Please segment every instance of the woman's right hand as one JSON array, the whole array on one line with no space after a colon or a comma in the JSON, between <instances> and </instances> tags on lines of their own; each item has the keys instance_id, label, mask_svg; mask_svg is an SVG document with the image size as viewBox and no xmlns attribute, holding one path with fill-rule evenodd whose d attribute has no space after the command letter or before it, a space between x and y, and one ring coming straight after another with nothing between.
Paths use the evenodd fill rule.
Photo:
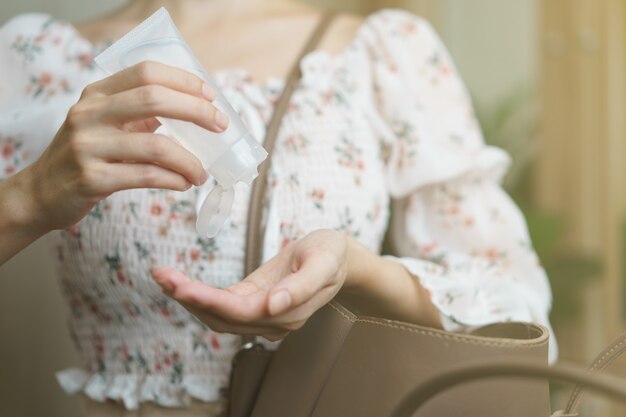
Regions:
<instances>
[{"instance_id":1,"label":"woman's right hand","mask_svg":"<svg viewBox=\"0 0 626 417\"><path fill-rule=\"evenodd\" d=\"M227 127L228 118L211 104L216 94L202 79L186 71L154 62L144 62L87 86L83 91L80 99L69 111L67 118L51 143L38 160L20 173L26 176L27 192L23 194L30 197L34 226L44 232L73 225L85 216L96 203L117 191L138 188L155 188L183 191L206 182L207 176L200 161L190 152L166 136L153 133L158 126L157 116L187 121L215 132L221 132Z\"/></svg>"}]
</instances>

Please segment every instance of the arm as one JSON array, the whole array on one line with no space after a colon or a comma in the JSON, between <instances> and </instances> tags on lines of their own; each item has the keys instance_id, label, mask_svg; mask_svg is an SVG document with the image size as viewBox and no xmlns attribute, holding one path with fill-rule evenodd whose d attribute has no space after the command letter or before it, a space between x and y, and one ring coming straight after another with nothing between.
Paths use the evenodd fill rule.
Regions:
<instances>
[{"instance_id":1,"label":"arm","mask_svg":"<svg viewBox=\"0 0 626 417\"><path fill-rule=\"evenodd\" d=\"M450 331L465 331L480 326L503 321L533 321L551 328L548 319L551 303L551 291L547 277L533 248L523 215L500 185L511 159L501 150L486 145L467 90L446 48L430 25L412 14L402 11L384 11L379 19L371 20L373 54L386 65L375 65L372 70L375 87L373 120L379 118L382 139L388 150L386 162L388 184L393 201L392 245L400 257L389 259L404 265L430 294L431 301L439 310L443 327ZM556 345L551 338L551 359L556 357Z\"/></svg>"},{"instance_id":2,"label":"arm","mask_svg":"<svg viewBox=\"0 0 626 417\"><path fill-rule=\"evenodd\" d=\"M413 275L401 264L387 258L374 254L362 245L351 238L348 243L347 259L348 271L346 282L338 295L338 300L365 315L369 315L408 322L436 328L442 328L439 312L431 301L429 293L421 284L419 278Z\"/></svg>"},{"instance_id":3,"label":"arm","mask_svg":"<svg viewBox=\"0 0 626 417\"><path fill-rule=\"evenodd\" d=\"M34 217L32 199L28 191L28 170L26 169L11 177L0 182L0 223L0 265L1 265L27 246L46 233L46 231L35 224Z\"/></svg>"},{"instance_id":4,"label":"arm","mask_svg":"<svg viewBox=\"0 0 626 417\"><path fill-rule=\"evenodd\" d=\"M227 127L220 125L216 117L218 111L211 103L216 94L200 78L183 70L152 62L143 62L88 86L77 103L70 110L65 121L50 144L39 158L28 167L0 183L0 263L4 262L32 242L49 231L68 227L79 221L101 200L118 191L137 188L152 188L184 191L207 180L207 175L197 157L168 137L153 133L159 124L155 117L159 116L188 121L211 131L220 132Z\"/></svg>"},{"instance_id":5,"label":"arm","mask_svg":"<svg viewBox=\"0 0 626 417\"><path fill-rule=\"evenodd\" d=\"M227 333L260 335L269 340L279 340L289 332L301 328L312 315L335 297L360 313L405 321L428 326L441 327L438 314L419 282L400 264L374 254L341 232L328 229L320 229L290 243L280 252L239 283L224 289L217 288L191 279L176 269L167 267L157 268L151 272L165 293L169 294L214 331Z\"/></svg>"}]
</instances>

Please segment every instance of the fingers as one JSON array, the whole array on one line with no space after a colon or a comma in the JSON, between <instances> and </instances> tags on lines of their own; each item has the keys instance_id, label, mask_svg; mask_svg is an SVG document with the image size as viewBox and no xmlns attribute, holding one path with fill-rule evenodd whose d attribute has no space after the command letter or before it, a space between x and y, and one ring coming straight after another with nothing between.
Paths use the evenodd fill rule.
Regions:
<instances>
[{"instance_id":1,"label":"fingers","mask_svg":"<svg viewBox=\"0 0 626 417\"><path fill-rule=\"evenodd\" d=\"M276 331L275 327L234 323L223 319L200 308L194 307L189 304L180 302L183 307L214 331L220 333L232 333L242 335L277 335L282 333Z\"/></svg>"},{"instance_id":2,"label":"fingers","mask_svg":"<svg viewBox=\"0 0 626 417\"><path fill-rule=\"evenodd\" d=\"M296 272L289 275L279 282L270 292L268 299L268 310L271 316L279 315L288 310L293 309L305 303L326 287L333 287L334 283L328 281L328 278L334 276L337 271L332 262L321 256L310 256L305 258L304 262Z\"/></svg>"},{"instance_id":3,"label":"fingers","mask_svg":"<svg viewBox=\"0 0 626 417\"><path fill-rule=\"evenodd\" d=\"M235 322L248 323L264 316L263 306L264 302L263 297L243 297L225 290L215 288L203 283L191 280L181 272L173 268L165 267L154 269L152 274L156 282L169 292L171 296L182 303L205 310L209 310L223 318Z\"/></svg>"},{"instance_id":4,"label":"fingers","mask_svg":"<svg viewBox=\"0 0 626 417\"><path fill-rule=\"evenodd\" d=\"M170 138L164 135L145 133L113 134L105 140L97 141L94 145L94 154L104 159L123 162L130 161L144 163L156 163L161 167L184 176L188 181L196 185L200 185L206 181L207 175L202 166L201 162L193 154Z\"/></svg>"},{"instance_id":5,"label":"fingers","mask_svg":"<svg viewBox=\"0 0 626 417\"><path fill-rule=\"evenodd\" d=\"M216 289L206 284L191 280L180 271L174 268L164 267L152 270L152 276L168 295L180 302L185 308L216 332L227 333L262 335L273 337L284 336L285 331L277 330L276 325L266 325L254 320L262 317L262 302L255 308L249 304L246 312L242 311L243 297L239 297L227 291ZM230 300L220 307L216 307L226 299ZM219 293L226 293L226 298L220 297ZM233 302L238 305L233 306Z\"/></svg>"},{"instance_id":6,"label":"fingers","mask_svg":"<svg viewBox=\"0 0 626 417\"><path fill-rule=\"evenodd\" d=\"M79 104L86 98L100 99L100 105L104 110L104 114L119 123L131 123L160 116L188 121L215 132L222 132L227 128L229 120L227 116L210 103L217 97L216 91L199 77L187 71L152 61L145 61L92 84L85 88ZM82 109L90 109L91 106L78 105Z\"/></svg>"},{"instance_id":7,"label":"fingers","mask_svg":"<svg viewBox=\"0 0 626 417\"><path fill-rule=\"evenodd\" d=\"M99 169L95 167L85 173L85 178L81 180L84 184L87 194L102 195L107 195L121 190L145 188L166 189L177 191L186 191L191 187L191 183L182 175L162 167L153 164L131 163L116 163L107 165L106 169ZM113 172L110 171L113 166Z\"/></svg>"},{"instance_id":8,"label":"fingers","mask_svg":"<svg viewBox=\"0 0 626 417\"><path fill-rule=\"evenodd\" d=\"M156 62L152 61L144 61L97 82L90 85L86 90L87 96L91 93L98 93L106 95L110 95L142 86L151 85L160 85L184 93L204 98L211 101L216 98L216 92L203 80L199 77L187 71Z\"/></svg>"},{"instance_id":9,"label":"fingers","mask_svg":"<svg viewBox=\"0 0 626 417\"><path fill-rule=\"evenodd\" d=\"M162 287L164 292L179 302L189 311L213 330L219 332L228 333L260 335L271 341L282 339L289 332L299 329L306 321L313 311L322 306L324 302L323 294L297 308L294 313L277 320L277 318L268 318L264 308L265 297L259 297L256 301L252 295L241 296L228 291L214 288L206 284L191 280L182 272L170 267L162 267L153 269L152 275L156 282Z\"/></svg>"},{"instance_id":10,"label":"fingers","mask_svg":"<svg viewBox=\"0 0 626 417\"><path fill-rule=\"evenodd\" d=\"M223 132L228 127L228 117L207 100L159 85L148 85L129 90L123 91L101 100L103 122L109 121L120 125L130 122L158 116L191 122L206 129L216 132Z\"/></svg>"},{"instance_id":11,"label":"fingers","mask_svg":"<svg viewBox=\"0 0 626 417\"><path fill-rule=\"evenodd\" d=\"M155 118L148 118L148 119L132 122L124 126L124 130L130 132L144 132L153 133L157 128L161 126L161 123Z\"/></svg>"},{"instance_id":12,"label":"fingers","mask_svg":"<svg viewBox=\"0 0 626 417\"><path fill-rule=\"evenodd\" d=\"M276 316L272 316L269 320L278 320L286 317L290 318L283 326L290 331L294 331L302 327L307 320L317 311L326 305L330 300L334 298L337 292L336 288L329 286L325 286L311 298L298 306L292 308Z\"/></svg>"}]
</instances>

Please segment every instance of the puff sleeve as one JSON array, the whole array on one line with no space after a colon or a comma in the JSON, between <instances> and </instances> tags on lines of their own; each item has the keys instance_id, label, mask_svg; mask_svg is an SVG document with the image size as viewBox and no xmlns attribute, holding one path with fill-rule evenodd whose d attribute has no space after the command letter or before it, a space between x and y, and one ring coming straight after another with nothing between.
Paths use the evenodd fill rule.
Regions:
<instances>
[{"instance_id":1,"label":"puff sleeve","mask_svg":"<svg viewBox=\"0 0 626 417\"><path fill-rule=\"evenodd\" d=\"M447 330L462 331L478 326L501 321L532 321L550 327L548 316L551 305L551 290L545 273L532 246L524 219L520 211L501 187L500 182L509 165L509 156L502 150L485 145L468 93L446 49L430 25L421 19L407 12L389 10L380 13L368 22L367 33L372 59L373 95L379 118L378 125L385 156L388 188L392 198L392 242L399 261L427 288ZM553 336L550 342L550 359L555 360L557 351Z\"/></svg>"},{"instance_id":2,"label":"puff sleeve","mask_svg":"<svg viewBox=\"0 0 626 417\"><path fill-rule=\"evenodd\" d=\"M92 62L92 46L77 34L74 28L45 14L32 13L16 16L0 27L0 180L8 177L32 163L48 145L61 125L71 105L76 102L84 86L98 77Z\"/></svg>"}]
</instances>

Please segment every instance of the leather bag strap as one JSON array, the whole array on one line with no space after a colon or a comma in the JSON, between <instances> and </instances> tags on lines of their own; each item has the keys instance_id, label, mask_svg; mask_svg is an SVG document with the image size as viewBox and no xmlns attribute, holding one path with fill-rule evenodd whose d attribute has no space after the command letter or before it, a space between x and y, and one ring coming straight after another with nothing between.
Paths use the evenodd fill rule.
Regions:
<instances>
[{"instance_id":1,"label":"leather bag strap","mask_svg":"<svg viewBox=\"0 0 626 417\"><path fill-rule=\"evenodd\" d=\"M621 356L626 350L626 331L610 343L601 353L597 355L595 359L586 371L589 375L604 370L613 362ZM577 415L577 409L584 394L583 386L579 384L573 389L566 407L564 411L565 415Z\"/></svg>"},{"instance_id":2,"label":"leather bag strap","mask_svg":"<svg viewBox=\"0 0 626 417\"><path fill-rule=\"evenodd\" d=\"M292 96L302 75L300 64L301 60L317 46L335 16L334 12L325 10L316 28L301 51L287 78L281 95L277 102L273 113L268 125L263 145L268 153L268 158L259 166L259 175L253 184L249 204L247 223L244 278L260 266L262 256L263 236L262 223L263 205L267 184L267 177L271 164L273 150L280 128L282 119L288 108ZM246 335L243 339L243 344L254 342L255 337Z\"/></svg>"},{"instance_id":3,"label":"leather bag strap","mask_svg":"<svg viewBox=\"0 0 626 417\"><path fill-rule=\"evenodd\" d=\"M409 417L415 415L416 411L430 399L442 392L454 387L471 381L496 377L517 377L531 379L551 379L574 383L607 395L626 404L626 385L623 379L614 376L603 374L590 374L578 366L561 364L550 367L540 363L507 359L496 361L483 361L467 364L453 368L423 382L407 394L393 413L391 417ZM575 412L557 411L552 417L575 417L579 415Z\"/></svg>"}]
</instances>

